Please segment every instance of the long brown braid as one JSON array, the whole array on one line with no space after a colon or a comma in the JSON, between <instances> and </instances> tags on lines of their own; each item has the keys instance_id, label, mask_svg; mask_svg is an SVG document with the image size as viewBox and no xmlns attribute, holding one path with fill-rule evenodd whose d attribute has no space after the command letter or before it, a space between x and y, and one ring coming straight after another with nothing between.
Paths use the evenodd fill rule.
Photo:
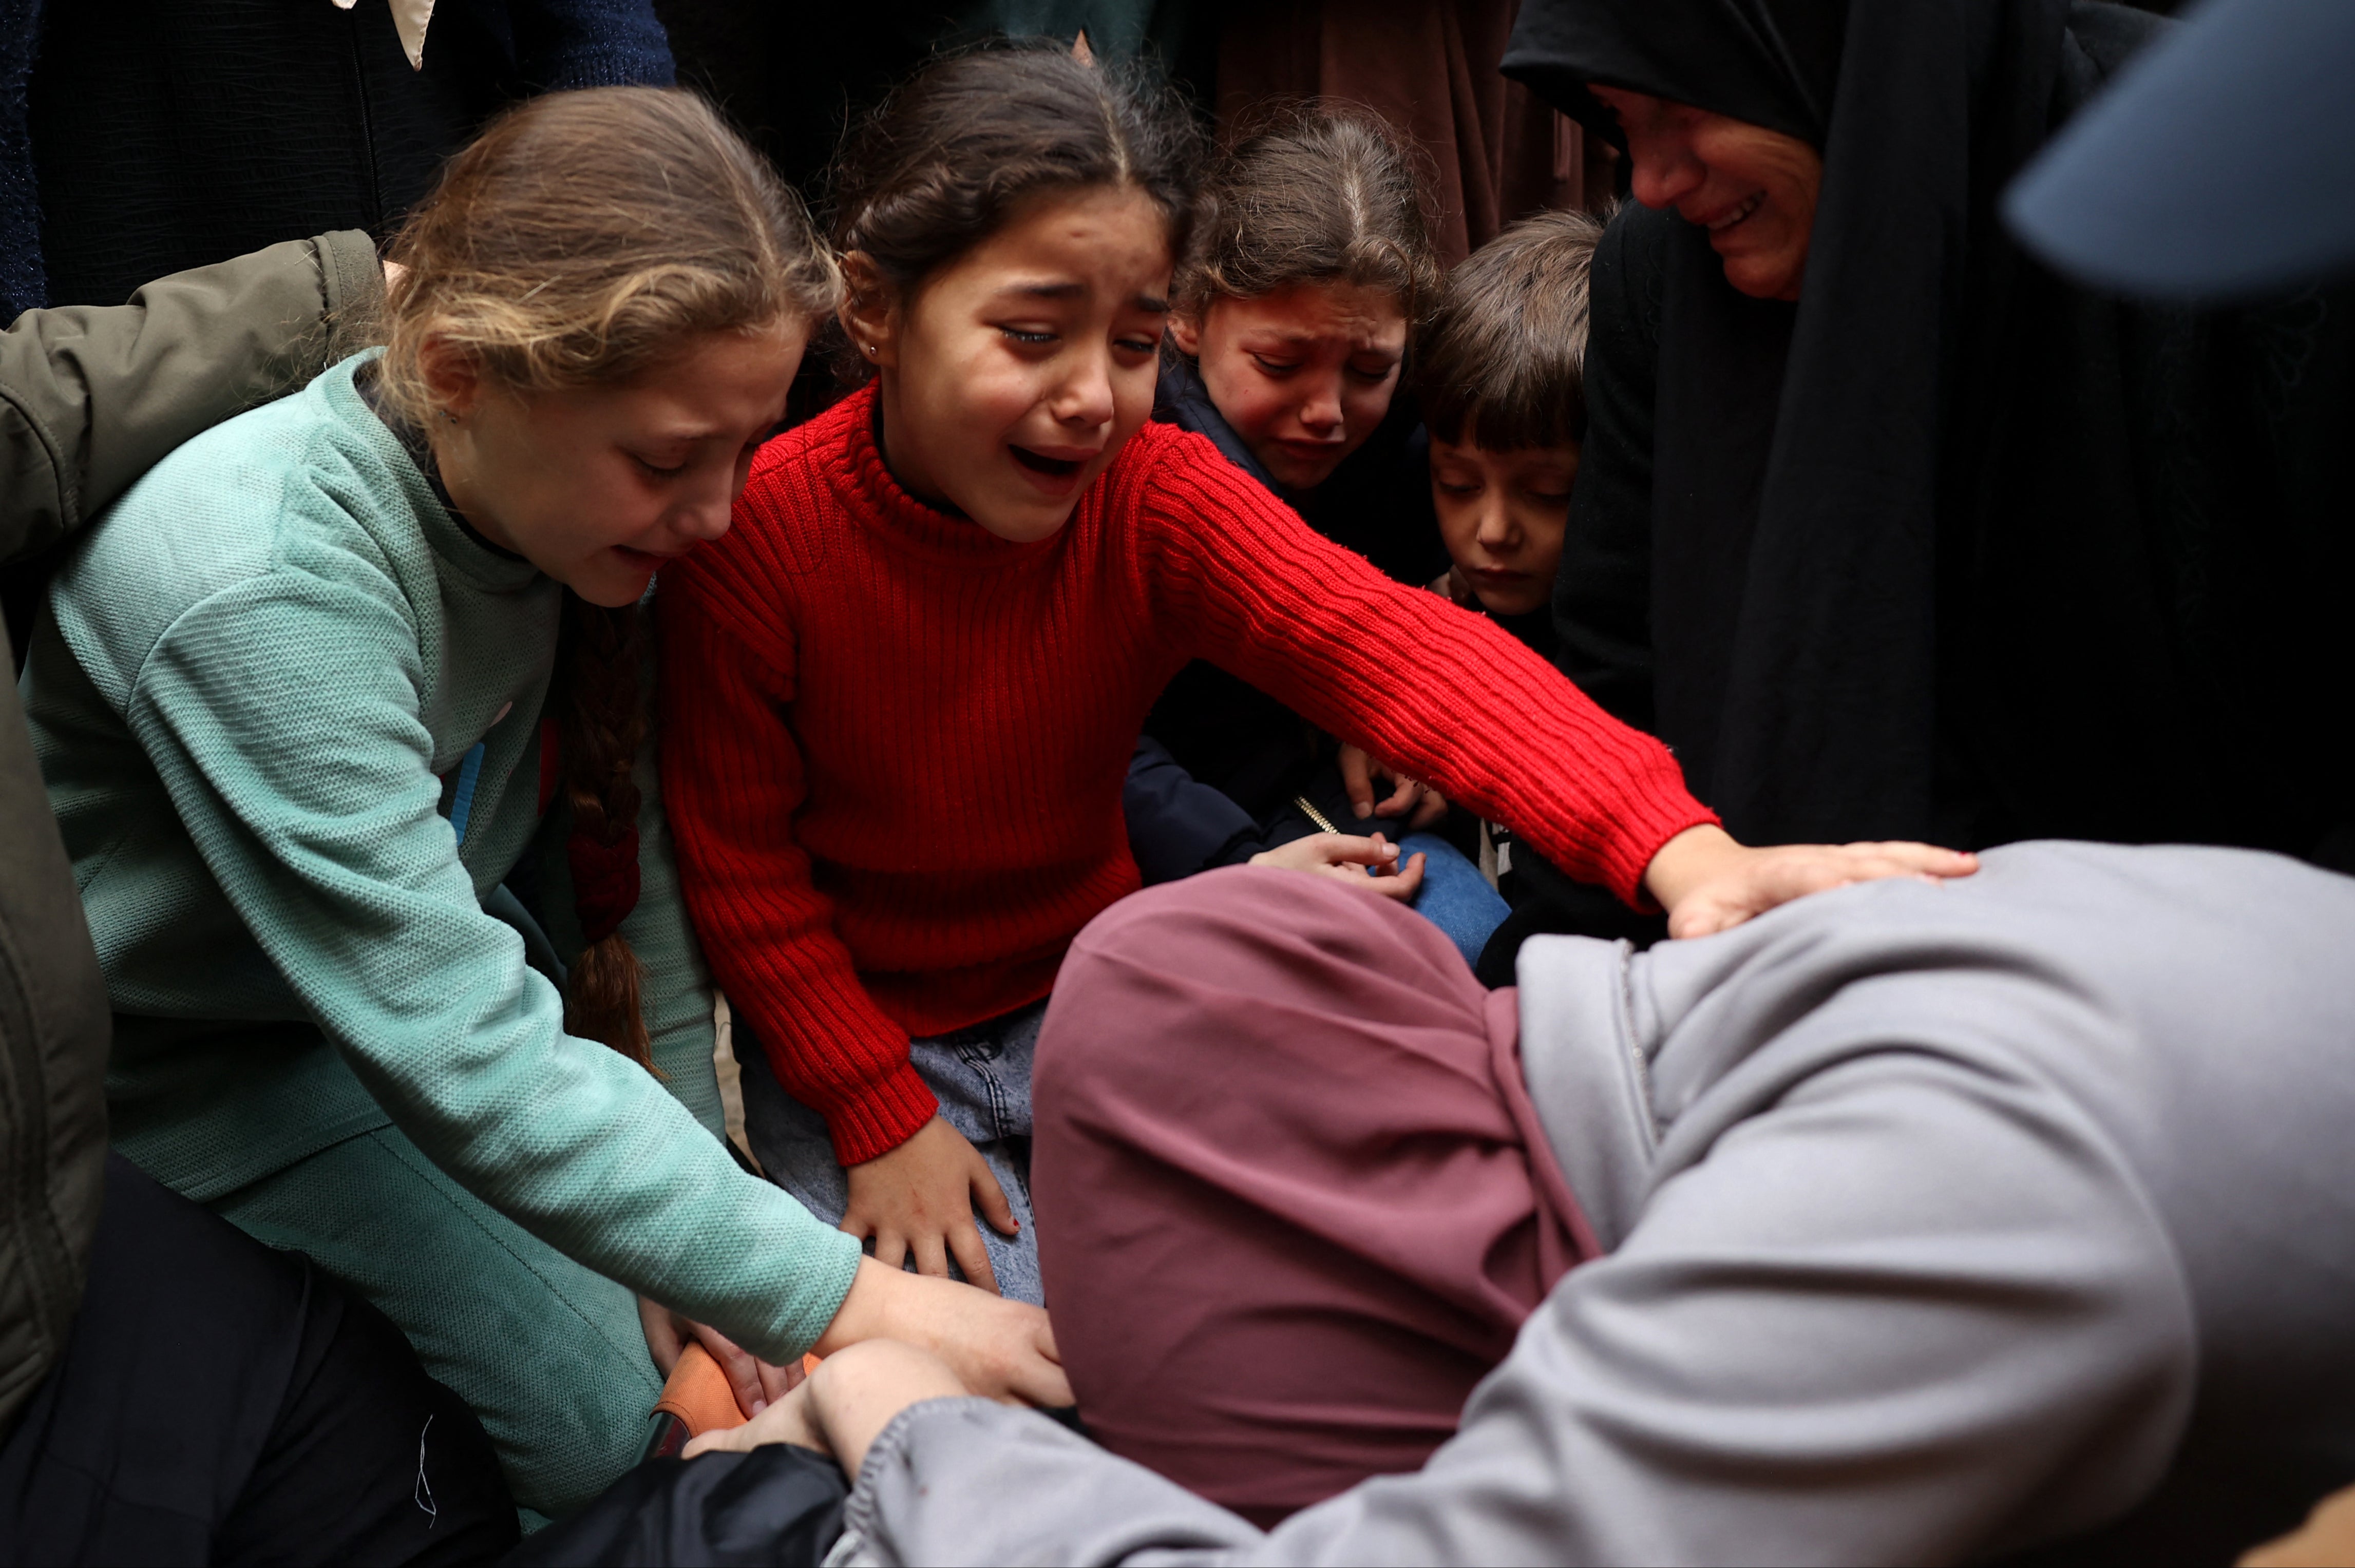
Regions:
<instances>
[{"instance_id":1,"label":"long brown braid","mask_svg":"<svg viewBox=\"0 0 2355 1568\"><path fill-rule=\"evenodd\" d=\"M566 593L556 701L562 759L561 785L573 816L567 848L586 946L570 966L565 991L566 1032L603 1042L653 1071L650 1039L642 1014L643 965L619 926L637 902L639 791L634 771L647 731L639 673L645 643L641 608L604 609Z\"/></svg>"}]
</instances>

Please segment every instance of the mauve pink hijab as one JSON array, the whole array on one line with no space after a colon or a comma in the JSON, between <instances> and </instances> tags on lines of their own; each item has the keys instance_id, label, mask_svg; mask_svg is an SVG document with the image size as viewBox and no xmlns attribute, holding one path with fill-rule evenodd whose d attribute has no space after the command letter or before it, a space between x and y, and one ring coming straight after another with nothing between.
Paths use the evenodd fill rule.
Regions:
<instances>
[{"instance_id":1,"label":"mauve pink hijab","mask_svg":"<svg viewBox=\"0 0 2355 1568\"><path fill-rule=\"evenodd\" d=\"M1516 993L1485 991L1439 930L1402 907L1322 877L1244 867L1209 874L1153 896L1154 943L1120 942L1128 904L1108 911L1078 937L1060 974L1038 1050L1033 1191L1047 1302L1084 1422L1101 1443L1264 1525L1376 1474L1412 1472L1454 1432L1466 1395L1506 1354L1520 1324L1567 1269L1599 1252L1539 1127L1518 1070Z\"/></svg>"}]
</instances>

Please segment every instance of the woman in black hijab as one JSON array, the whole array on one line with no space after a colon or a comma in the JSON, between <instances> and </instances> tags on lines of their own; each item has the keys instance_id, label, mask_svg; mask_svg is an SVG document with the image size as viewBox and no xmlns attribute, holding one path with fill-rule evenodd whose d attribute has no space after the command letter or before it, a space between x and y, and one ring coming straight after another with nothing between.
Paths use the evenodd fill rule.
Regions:
<instances>
[{"instance_id":1,"label":"woman in black hijab","mask_svg":"<svg viewBox=\"0 0 2355 1568\"><path fill-rule=\"evenodd\" d=\"M2318 292L2228 315L2121 304L2063 283L2012 246L1993 214L2005 181L2162 21L2119 6L2077 0L1527 0L1504 69L1633 154L1636 196L1597 255L1586 391L1591 415L1555 604L1565 671L1608 708L1672 743L1696 792L1747 842L1923 837L1969 848L2030 837L2222 842L2273 848L2352 869L2346 586L2353 528L2334 459L2354 428L2350 296Z\"/></svg>"}]
</instances>

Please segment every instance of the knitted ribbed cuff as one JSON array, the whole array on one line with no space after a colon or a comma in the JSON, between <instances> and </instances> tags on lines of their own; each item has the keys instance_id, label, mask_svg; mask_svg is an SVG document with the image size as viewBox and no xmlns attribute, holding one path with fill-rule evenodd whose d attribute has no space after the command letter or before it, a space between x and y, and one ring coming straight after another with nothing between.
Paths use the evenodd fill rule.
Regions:
<instances>
[{"instance_id":1,"label":"knitted ribbed cuff","mask_svg":"<svg viewBox=\"0 0 2355 1568\"><path fill-rule=\"evenodd\" d=\"M856 1094L824 1109L837 1160L846 1167L874 1159L906 1142L938 1113L938 1101L910 1063L903 1060L882 1077Z\"/></svg>"},{"instance_id":2,"label":"knitted ribbed cuff","mask_svg":"<svg viewBox=\"0 0 2355 1568\"><path fill-rule=\"evenodd\" d=\"M1680 770L1662 753L1664 765L1646 778L1630 781L1633 786L1622 797L1613 832L1595 850L1592 862L1594 869L1620 900L1637 910L1652 910L1657 907L1643 886L1643 876L1658 851L1673 837L1693 827L1721 825L1717 815L1696 800L1683 786ZM1575 861L1556 861L1567 868Z\"/></svg>"}]
</instances>

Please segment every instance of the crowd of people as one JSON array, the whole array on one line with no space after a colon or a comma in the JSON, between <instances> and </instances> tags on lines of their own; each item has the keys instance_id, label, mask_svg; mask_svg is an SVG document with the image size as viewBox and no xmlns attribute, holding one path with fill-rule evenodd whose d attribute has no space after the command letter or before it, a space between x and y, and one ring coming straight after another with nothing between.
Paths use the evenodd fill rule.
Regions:
<instances>
[{"instance_id":1,"label":"crowd of people","mask_svg":"<svg viewBox=\"0 0 2355 1568\"><path fill-rule=\"evenodd\" d=\"M944 49L855 118L811 203L694 91L576 76L495 114L376 235L345 227L160 278L123 304L27 310L0 344L5 559L49 553L0 725L1 1556L33 1561L1943 1561L2021 1552L2227 1561L2355 1477L2354 1085L2355 796L2334 601L2355 554L2330 456L2355 421L2355 289L2286 276L2240 300L2151 301L2078 280L2007 190L2177 25L2104 0L1524 0L1502 68L1625 168L1625 200L1523 217L1449 265L1427 155L1380 112L1337 99L1263 104L1213 136L1156 72L1060 37ZM677 1456L645 1456L666 1376L716 1361L735 1409ZM627 78L660 49L621 4L540 49Z\"/></svg>"}]
</instances>

